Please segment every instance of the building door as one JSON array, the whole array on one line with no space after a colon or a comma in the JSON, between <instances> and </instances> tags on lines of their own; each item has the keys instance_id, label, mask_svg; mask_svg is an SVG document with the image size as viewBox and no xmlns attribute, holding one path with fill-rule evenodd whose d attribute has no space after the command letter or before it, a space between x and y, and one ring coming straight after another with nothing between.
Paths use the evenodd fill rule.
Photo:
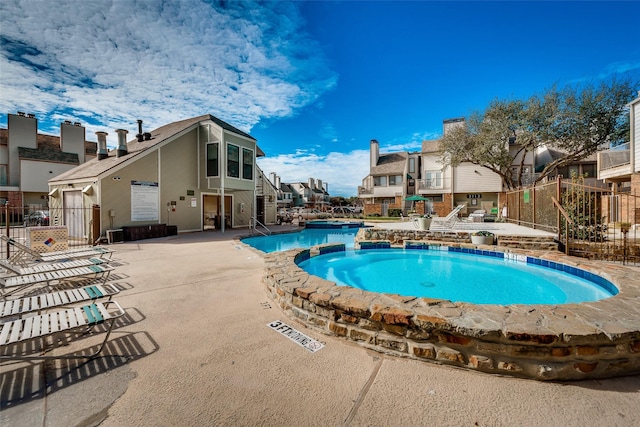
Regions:
<instances>
[{"instance_id":1,"label":"building door","mask_svg":"<svg viewBox=\"0 0 640 427\"><path fill-rule=\"evenodd\" d=\"M389 201L388 200L384 200L382 204L382 216L384 217L388 216L389 205Z\"/></svg>"},{"instance_id":2,"label":"building door","mask_svg":"<svg viewBox=\"0 0 640 427\"><path fill-rule=\"evenodd\" d=\"M265 197L264 195L262 196L257 196L256 199L256 211L257 219L260 223L265 224Z\"/></svg>"},{"instance_id":3,"label":"building door","mask_svg":"<svg viewBox=\"0 0 640 427\"><path fill-rule=\"evenodd\" d=\"M222 214L221 197L218 195L203 195L202 210L203 208L203 230L213 230L215 229L220 230L222 226ZM232 228L232 196L225 196L224 214L225 216L225 228Z\"/></svg>"},{"instance_id":4,"label":"building door","mask_svg":"<svg viewBox=\"0 0 640 427\"><path fill-rule=\"evenodd\" d=\"M220 227L219 217L220 213L220 202L219 204L220 197L213 195L203 195L202 210L203 208L203 230L208 230L219 229Z\"/></svg>"},{"instance_id":5,"label":"building door","mask_svg":"<svg viewBox=\"0 0 640 427\"><path fill-rule=\"evenodd\" d=\"M63 201L64 225L67 227L69 239L85 239L84 220L84 212L82 202L82 192L78 190L79 191L67 191L63 192Z\"/></svg>"}]
</instances>

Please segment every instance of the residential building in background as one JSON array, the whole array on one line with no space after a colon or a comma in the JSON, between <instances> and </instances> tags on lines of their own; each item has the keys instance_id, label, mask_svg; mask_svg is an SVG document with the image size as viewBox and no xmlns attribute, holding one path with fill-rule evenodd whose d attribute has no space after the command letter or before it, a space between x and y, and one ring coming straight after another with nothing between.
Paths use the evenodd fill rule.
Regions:
<instances>
[{"instance_id":1,"label":"residential building in background","mask_svg":"<svg viewBox=\"0 0 640 427\"><path fill-rule=\"evenodd\" d=\"M422 152L399 152L379 154L379 141L373 139L370 143L370 170L358 190L358 197L364 202L364 215L374 215L387 216L390 209L399 209L405 214L414 209L420 214L431 212L444 217L455 207L461 205L465 206L460 212L464 217L476 210L483 210L490 215L498 215L499 209L504 205L506 188L500 175L484 167L467 162L454 166L447 166L442 163L441 156L440 139L422 141ZM522 172L522 186L532 185L546 165L564 154L545 146L536 151L523 154L516 135L508 141L509 151L512 155L511 175L516 178ZM596 156L591 156L564 167L554 169L542 183L561 175L565 178L576 176L584 177L586 184L596 186L604 185L596 177ZM445 135L456 127L466 125L463 117L443 120L443 134ZM411 196L420 196L429 200L427 204L410 200Z\"/></svg>"},{"instance_id":2,"label":"residential building in background","mask_svg":"<svg viewBox=\"0 0 640 427\"><path fill-rule=\"evenodd\" d=\"M64 121L60 126L60 137L38 133L38 122L35 115L19 112L15 114L8 114L8 129L0 129L0 202L3 206L7 201L11 206L31 210L42 210L48 208L48 180L74 168L96 157L97 144L86 140L84 127L79 122Z\"/></svg>"},{"instance_id":3,"label":"residential building in background","mask_svg":"<svg viewBox=\"0 0 640 427\"><path fill-rule=\"evenodd\" d=\"M503 190L500 176L486 168L468 163L453 167L442 165L440 158L440 140L423 141L421 152L400 152L379 154L379 141L373 139L370 143L370 172L363 180L363 184L358 189L358 197L364 202L364 215L388 216L389 209L399 209L405 214L413 209L424 215L426 209L441 216L447 215L455 205L466 205L460 213L465 214L482 208L488 212L499 207L499 195ZM443 133L445 134L455 127L464 125L464 118L443 120ZM420 196L429 200L428 204L406 200L412 196Z\"/></svg>"},{"instance_id":4,"label":"residential building in background","mask_svg":"<svg viewBox=\"0 0 640 427\"><path fill-rule=\"evenodd\" d=\"M274 172L270 172L270 179L274 186L278 192L278 208L286 208L299 207L312 208L324 211L329 210L331 205L330 200L330 196L327 183L315 178L309 178L307 182L302 182L282 183L280 177Z\"/></svg>"},{"instance_id":5,"label":"residential building in background","mask_svg":"<svg viewBox=\"0 0 640 427\"><path fill-rule=\"evenodd\" d=\"M630 117L630 140L626 143L597 153L597 171L598 177L610 186L613 194L606 207L606 212L611 222L620 221L629 222L633 224L640 224L640 208L636 207L622 206L623 201L629 199L616 197L617 192L640 196L640 91L637 98L628 104Z\"/></svg>"}]
</instances>

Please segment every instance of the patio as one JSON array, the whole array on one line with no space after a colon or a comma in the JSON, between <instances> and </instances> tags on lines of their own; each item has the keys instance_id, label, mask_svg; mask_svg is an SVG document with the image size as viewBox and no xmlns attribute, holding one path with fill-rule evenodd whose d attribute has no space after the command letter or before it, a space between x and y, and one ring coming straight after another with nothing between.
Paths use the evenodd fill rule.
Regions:
<instances>
[{"instance_id":1,"label":"patio","mask_svg":"<svg viewBox=\"0 0 640 427\"><path fill-rule=\"evenodd\" d=\"M247 230L230 230L225 233L205 232L114 245L119 275L115 282L125 287L117 298L130 316L114 330L104 356L86 363L2 364L0 424L22 426L92 425L110 426L181 425L277 425L281 426L450 425L536 426L543 425L640 425L639 376L560 383L528 381L484 374L379 354L343 340L318 334L291 320L266 296L262 280L264 264L263 255L233 239ZM270 329L267 324L279 319L326 345L321 351L311 353ZM60 353L82 351L94 342L91 336L55 350ZM296 229L282 226L274 230Z\"/></svg>"}]
</instances>

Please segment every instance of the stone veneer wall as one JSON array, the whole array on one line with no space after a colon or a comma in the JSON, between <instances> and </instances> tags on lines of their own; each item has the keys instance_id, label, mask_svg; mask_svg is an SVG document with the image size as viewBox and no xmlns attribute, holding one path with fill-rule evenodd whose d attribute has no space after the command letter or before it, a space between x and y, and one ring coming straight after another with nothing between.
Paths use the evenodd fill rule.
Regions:
<instances>
[{"instance_id":1,"label":"stone veneer wall","mask_svg":"<svg viewBox=\"0 0 640 427\"><path fill-rule=\"evenodd\" d=\"M388 354L487 372L541 380L568 380L609 377L640 373L640 288L635 271L616 265L601 265L555 252L546 253L541 257L598 274L616 285L620 291L618 295L598 302L549 306L543 305L479 305L441 300L372 293L344 286L310 275L297 266L298 262L320 254L344 250L344 244L329 244L307 249L297 249L266 254L264 283L270 296L289 317L297 319L316 331L352 341L364 347ZM524 252L505 248L505 252L516 255ZM382 247L390 245L378 242ZM501 250L495 246L486 248Z\"/></svg>"},{"instance_id":2,"label":"stone veneer wall","mask_svg":"<svg viewBox=\"0 0 640 427\"><path fill-rule=\"evenodd\" d=\"M361 241L387 241L393 246L403 247L405 241L445 242L459 244L471 242L471 235L472 231L437 231L410 229L393 229L361 228L358 232L355 239L356 248ZM496 238L497 245L516 249L557 250L558 246L553 237L549 236L536 236L498 235Z\"/></svg>"}]
</instances>

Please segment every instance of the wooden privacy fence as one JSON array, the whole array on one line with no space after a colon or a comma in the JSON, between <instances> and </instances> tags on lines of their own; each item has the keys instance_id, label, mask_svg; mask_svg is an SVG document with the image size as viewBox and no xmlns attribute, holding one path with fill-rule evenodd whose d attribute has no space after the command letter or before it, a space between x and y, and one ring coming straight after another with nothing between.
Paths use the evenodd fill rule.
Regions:
<instances>
[{"instance_id":1,"label":"wooden privacy fence","mask_svg":"<svg viewBox=\"0 0 640 427\"><path fill-rule=\"evenodd\" d=\"M611 190L584 185L583 179L577 178L564 181L560 176L556 181L508 192L506 196L507 220L522 225L557 233L560 247L567 254L594 259L636 264L640 264L640 195L628 193L616 193Z\"/></svg>"}]
</instances>

